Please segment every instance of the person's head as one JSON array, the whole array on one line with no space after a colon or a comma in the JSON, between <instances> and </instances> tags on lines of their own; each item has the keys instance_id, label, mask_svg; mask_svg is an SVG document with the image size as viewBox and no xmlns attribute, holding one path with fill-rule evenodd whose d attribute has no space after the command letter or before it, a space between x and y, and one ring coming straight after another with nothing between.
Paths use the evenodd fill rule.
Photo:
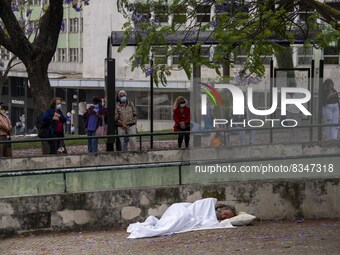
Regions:
<instances>
[{"instance_id":1,"label":"person's head","mask_svg":"<svg viewBox=\"0 0 340 255\"><path fill-rule=\"evenodd\" d=\"M101 99L100 98L95 96L95 98L94 96L92 100L94 107L99 107L101 103Z\"/></svg>"},{"instance_id":2,"label":"person's head","mask_svg":"<svg viewBox=\"0 0 340 255\"><path fill-rule=\"evenodd\" d=\"M120 90L117 95L117 101L119 101L121 103L125 103L127 100L127 94L125 90Z\"/></svg>"},{"instance_id":3,"label":"person's head","mask_svg":"<svg viewBox=\"0 0 340 255\"><path fill-rule=\"evenodd\" d=\"M325 90L328 90L334 88L334 83L331 79L327 79L323 82L323 86Z\"/></svg>"},{"instance_id":4,"label":"person's head","mask_svg":"<svg viewBox=\"0 0 340 255\"><path fill-rule=\"evenodd\" d=\"M55 110L61 110L61 101L62 101L60 97L57 97L53 98L50 104L50 108L54 109Z\"/></svg>"},{"instance_id":5,"label":"person's head","mask_svg":"<svg viewBox=\"0 0 340 255\"><path fill-rule=\"evenodd\" d=\"M227 205L221 204L223 205L220 205L215 208L217 220L221 221L226 219L231 218L237 215L237 213L235 207L231 205Z\"/></svg>"},{"instance_id":6,"label":"person's head","mask_svg":"<svg viewBox=\"0 0 340 255\"><path fill-rule=\"evenodd\" d=\"M183 107L187 106L187 102L185 98L182 96L180 96L176 98L174 105L174 109L181 107Z\"/></svg>"}]
</instances>

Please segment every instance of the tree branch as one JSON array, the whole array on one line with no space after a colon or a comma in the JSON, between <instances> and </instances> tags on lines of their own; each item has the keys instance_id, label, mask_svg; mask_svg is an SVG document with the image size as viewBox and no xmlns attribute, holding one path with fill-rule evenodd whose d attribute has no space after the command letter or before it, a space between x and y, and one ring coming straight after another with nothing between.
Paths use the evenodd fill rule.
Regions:
<instances>
[{"instance_id":1,"label":"tree branch","mask_svg":"<svg viewBox=\"0 0 340 255\"><path fill-rule=\"evenodd\" d=\"M331 25L334 29L339 30L340 30L340 25L338 22L340 19L340 11L324 3L318 1L312 0L302 0L302 2L308 6L309 6L316 10L324 19L327 23Z\"/></svg>"},{"instance_id":2,"label":"tree branch","mask_svg":"<svg viewBox=\"0 0 340 255\"><path fill-rule=\"evenodd\" d=\"M7 49L8 50L12 52L13 48L9 38L8 37L5 33L1 26L0 27L0 45L1 45Z\"/></svg>"},{"instance_id":3,"label":"tree branch","mask_svg":"<svg viewBox=\"0 0 340 255\"><path fill-rule=\"evenodd\" d=\"M60 31L61 24L63 19L63 0L50 0L50 4L47 10L40 20L39 25L39 33L36 37L33 42L34 51L32 53L33 58L38 55L44 52L46 61L49 63L55 52L57 44Z\"/></svg>"},{"instance_id":4,"label":"tree branch","mask_svg":"<svg viewBox=\"0 0 340 255\"><path fill-rule=\"evenodd\" d=\"M24 63L26 60L31 48L31 44L28 39L27 39L14 14L11 8L10 1L6 0L0 0L0 17L2 20L7 31L11 45L12 45L11 52L12 52L20 58Z\"/></svg>"}]
</instances>

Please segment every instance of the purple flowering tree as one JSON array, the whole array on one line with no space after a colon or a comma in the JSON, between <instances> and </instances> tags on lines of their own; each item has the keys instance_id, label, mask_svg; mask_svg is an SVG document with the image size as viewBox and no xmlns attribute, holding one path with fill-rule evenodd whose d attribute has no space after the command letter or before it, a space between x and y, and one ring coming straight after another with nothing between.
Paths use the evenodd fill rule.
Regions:
<instances>
[{"instance_id":1,"label":"purple flowering tree","mask_svg":"<svg viewBox=\"0 0 340 255\"><path fill-rule=\"evenodd\" d=\"M76 11L81 11L82 7L89 4L89 0L50 0L43 6L41 15L37 27L30 26L28 22L32 13L31 5L31 1L27 0L0 0L0 45L15 55L23 64L26 68L30 85L35 108L34 110L36 114L42 109L47 109L51 100L53 95L48 77L48 67L51 60L55 53L63 19L63 12L64 4L72 6ZM3 78L7 78L6 71L14 66L10 60L9 64L3 73Z\"/></svg>"},{"instance_id":2,"label":"purple flowering tree","mask_svg":"<svg viewBox=\"0 0 340 255\"><path fill-rule=\"evenodd\" d=\"M287 48L298 40L308 46L325 47L340 37L340 29L339 22L340 18L339 1L334 1L329 5L322 1L312 0L289 1L281 0L246 1L242 0L175 0L171 1L155 0L118 0L119 11L128 19L123 28L125 37L119 50L123 50L130 39L134 39L137 45L135 53L130 60L132 68L141 67L149 76L151 68L149 68L150 58L154 46L167 48L168 50L164 57L176 56L176 67L185 71L188 78L191 78L193 67L203 65L215 70L218 75L222 76L220 70L222 65L234 66L235 60L234 56L242 55L246 58L238 75L240 83L257 82L259 77L264 76L263 56L270 56L274 54L280 58L278 62L281 67L289 67L292 63L291 58L287 57ZM154 64L152 71L156 82L166 83L166 76L171 75L172 67L165 64ZM172 34L176 40L168 41Z\"/></svg>"}]
</instances>

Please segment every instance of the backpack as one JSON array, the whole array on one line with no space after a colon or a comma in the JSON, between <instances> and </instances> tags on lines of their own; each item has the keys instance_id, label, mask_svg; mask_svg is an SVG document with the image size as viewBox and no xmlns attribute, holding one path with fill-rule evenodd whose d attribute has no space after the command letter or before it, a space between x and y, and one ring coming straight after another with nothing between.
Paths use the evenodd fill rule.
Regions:
<instances>
[{"instance_id":1,"label":"backpack","mask_svg":"<svg viewBox=\"0 0 340 255\"><path fill-rule=\"evenodd\" d=\"M35 121L35 126L37 127L38 131L38 137L41 138L47 138L51 135L49 133L50 131L50 125L44 121L44 118L45 112L43 111L42 110L36 118Z\"/></svg>"}]
</instances>

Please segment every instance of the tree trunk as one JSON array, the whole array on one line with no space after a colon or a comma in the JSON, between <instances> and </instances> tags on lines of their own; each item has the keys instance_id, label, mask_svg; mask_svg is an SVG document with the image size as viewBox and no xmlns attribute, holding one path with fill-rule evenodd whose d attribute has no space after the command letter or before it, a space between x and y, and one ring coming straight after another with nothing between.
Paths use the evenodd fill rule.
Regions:
<instances>
[{"instance_id":1,"label":"tree trunk","mask_svg":"<svg viewBox=\"0 0 340 255\"><path fill-rule=\"evenodd\" d=\"M47 110L53 97L53 91L52 91L48 77L47 66L49 65L43 64L43 61L36 61L30 62L26 65L28 75L28 79L30 84L31 92L33 99L35 117L43 110Z\"/></svg>"}]
</instances>

